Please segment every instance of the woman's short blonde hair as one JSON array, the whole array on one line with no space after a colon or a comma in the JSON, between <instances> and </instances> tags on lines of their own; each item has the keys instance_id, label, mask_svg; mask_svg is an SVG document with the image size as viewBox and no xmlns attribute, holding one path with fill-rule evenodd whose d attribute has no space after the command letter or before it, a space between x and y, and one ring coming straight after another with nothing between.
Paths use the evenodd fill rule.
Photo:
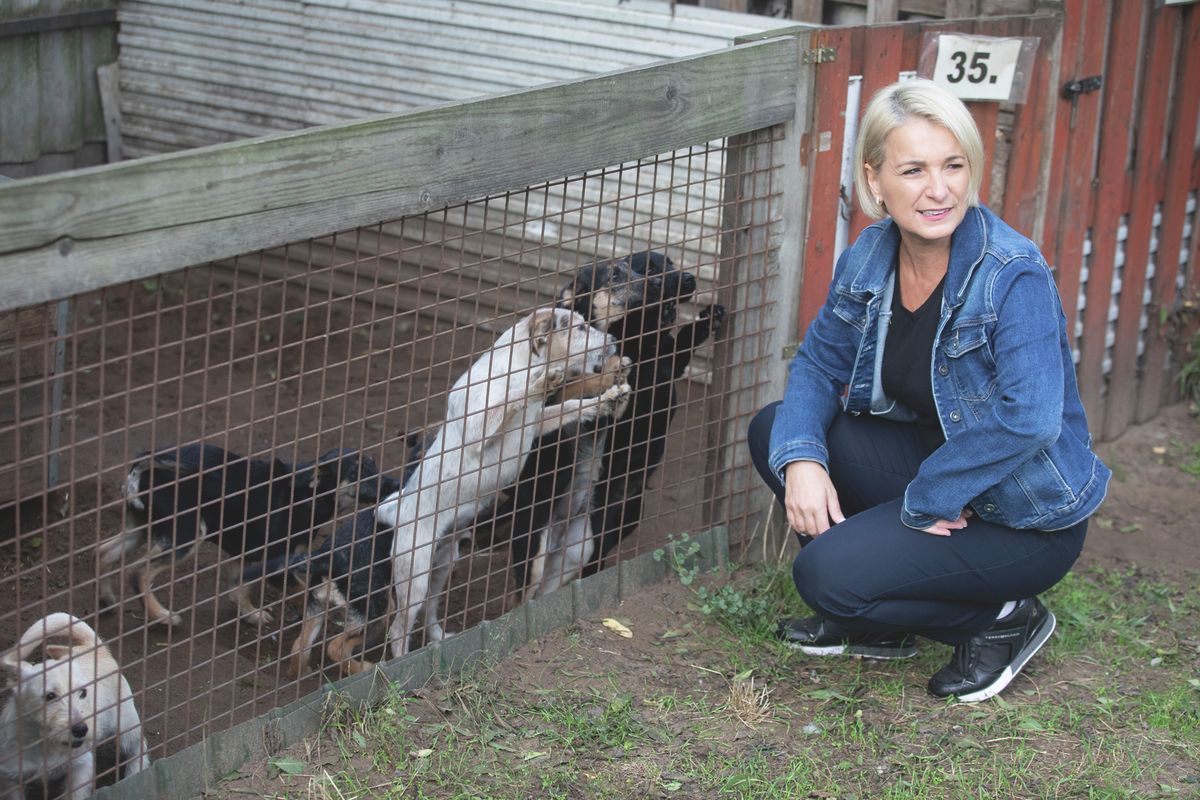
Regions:
<instances>
[{"instance_id":1,"label":"woman's short blonde hair","mask_svg":"<svg viewBox=\"0 0 1200 800\"><path fill-rule=\"evenodd\" d=\"M876 201L867 181L865 165L869 164L877 171L883 166L887 136L896 128L915 117L919 117L947 129L963 149L970 171L966 202L971 206L979 205L979 193L985 169L983 144L977 125L962 101L932 81L925 79L913 79L894 83L881 89L872 97L861 120L855 149L854 178L859 205L870 218L879 219L888 215L882 204Z\"/></svg>"}]
</instances>

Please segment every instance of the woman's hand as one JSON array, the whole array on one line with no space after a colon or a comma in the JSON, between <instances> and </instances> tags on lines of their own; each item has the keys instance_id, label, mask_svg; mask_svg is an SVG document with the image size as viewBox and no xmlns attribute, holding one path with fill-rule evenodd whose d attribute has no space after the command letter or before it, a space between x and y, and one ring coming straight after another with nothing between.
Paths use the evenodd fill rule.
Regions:
<instances>
[{"instance_id":1,"label":"woman's hand","mask_svg":"<svg viewBox=\"0 0 1200 800\"><path fill-rule=\"evenodd\" d=\"M971 513L970 510L963 510L956 520L951 521L943 520L939 520L929 527L922 529L922 531L930 534L942 536L950 536L953 531L960 530L967 526L967 520Z\"/></svg>"},{"instance_id":2,"label":"woman's hand","mask_svg":"<svg viewBox=\"0 0 1200 800\"><path fill-rule=\"evenodd\" d=\"M794 461L786 465L784 473L785 479L785 507L790 527L799 533L816 537L833 525L844 521L836 491L825 469L820 463L811 461Z\"/></svg>"}]
</instances>

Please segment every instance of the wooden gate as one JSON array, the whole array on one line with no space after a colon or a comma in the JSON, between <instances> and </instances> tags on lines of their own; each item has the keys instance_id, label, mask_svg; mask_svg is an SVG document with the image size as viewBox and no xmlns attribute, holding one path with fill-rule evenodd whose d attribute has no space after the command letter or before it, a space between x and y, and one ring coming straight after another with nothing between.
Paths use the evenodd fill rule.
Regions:
<instances>
[{"instance_id":1,"label":"wooden gate","mask_svg":"<svg viewBox=\"0 0 1200 800\"><path fill-rule=\"evenodd\" d=\"M812 42L832 58L817 69L813 124L802 148L812 187L803 259L804 277L795 329L798 341L823 301L839 250L838 215L847 216L850 242L868 222L853 200L853 187L843 174L843 144L848 144L847 125L857 119L872 93L907 72L917 72L924 35L939 32L1040 38L1026 101L1012 106L986 102L968 103L980 129L991 168L981 188L984 201L1016 228L1037 241L1056 273L1076 353L1080 386L1094 435L1107 440L1120 434L1131 422L1149 419L1174 393L1173 377L1179 368L1170 348L1196 301L1197 236L1185 240L1200 179L1195 141L1200 91L1200 7L1136 2L1067 0L1063 13L832 28L813 33ZM847 87L859 82L856 103L847 106Z\"/></svg>"},{"instance_id":2,"label":"wooden gate","mask_svg":"<svg viewBox=\"0 0 1200 800\"><path fill-rule=\"evenodd\" d=\"M1174 380L1180 366L1170 347L1194 321L1197 295L1197 242L1194 210L1200 172L1196 143L1197 116L1200 111L1200 6L1117 0L1065 0L1060 86L1084 89L1067 93L1057 107L1043 246L1047 259L1060 266L1059 283L1068 317L1080 319L1078 377L1093 433L1106 440L1119 435L1130 423L1152 418L1163 403L1178 397Z\"/></svg>"}]
</instances>

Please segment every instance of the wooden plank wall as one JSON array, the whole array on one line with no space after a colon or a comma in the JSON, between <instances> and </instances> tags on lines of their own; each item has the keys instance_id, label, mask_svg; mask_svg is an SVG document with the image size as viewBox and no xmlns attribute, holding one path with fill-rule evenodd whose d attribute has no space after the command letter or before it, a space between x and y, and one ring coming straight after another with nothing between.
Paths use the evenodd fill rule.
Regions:
<instances>
[{"instance_id":1,"label":"wooden plank wall","mask_svg":"<svg viewBox=\"0 0 1200 800\"><path fill-rule=\"evenodd\" d=\"M1067 0L1061 80L1101 76L1101 88L1060 104L1055 122L1055 145L1044 249L1056 268L1069 319L1078 335L1078 376L1093 433L1102 439L1115 438L1131 424L1154 416L1163 403L1176 399L1177 350L1196 303L1197 239L1194 208L1200 185L1200 157L1196 135L1200 96L1200 6Z\"/></svg>"},{"instance_id":2,"label":"wooden plank wall","mask_svg":"<svg viewBox=\"0 0 1200 800\"><path fill-rule=\"evenodd\" d=\"M847 80L850 75L862 75L862 102L858 115L874 92L897 79L901 72L918 69L922 41L926 33L957 31L996 36L1037 36L1042 40L1027 103L1006 110L1011 116L1011 137L1021 144L1021 158L1007 159L1002 181L993 185L991 173L985 177L983 196L986 203L1029 236L1038 236L1042 217L1031 210L1043 206L1047 176L1040 166L1049 162L1050 132L1058 97L1053 85L1058 76L1052 66L1060 29L1059 17L1048 14L1030 16L878 25L823 29L813 34L814 46L835 48L837 57L817 70L815 143L809 150L814 187L838 187L847 112L845 108ZM835 239L839 209L839 193L828 190L816 192L810 205L809 234L804 260L804 275L795 334L798 342L824 300L836 259ZM970 103L990 157L996 153L1000 107L994 103ZM870 221L853 202L850 223L850 242ZM842 186L840 191L853 201L853 186Z\"/></svg>"},{"instance_id":3,"label":"wooden plank wall","mask_svg":"<svg viewBox=\"0 0 1200 800\"><path fill-rule=\"evenodd\" d=\"M106 163L105 130L96 78L96 68L117 60L116 25L110 15L91 13L115 10L115 0L21 0L0 4L0 175L18 178Z\"/></svg>"}]
</instances>

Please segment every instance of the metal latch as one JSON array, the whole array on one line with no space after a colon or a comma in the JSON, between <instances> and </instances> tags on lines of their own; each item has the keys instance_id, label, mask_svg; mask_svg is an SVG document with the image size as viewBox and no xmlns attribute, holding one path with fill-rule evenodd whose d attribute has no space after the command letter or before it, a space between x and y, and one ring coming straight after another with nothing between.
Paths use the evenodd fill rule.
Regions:
<instances>
[{"instance_id":1,"label":"metal latch","mask_svg":"<svg viewBox=\"0 0 1200 800\"><path fill-rule=\"evenodd\" d=\"M803 51L802 56L802 62L806 64L815 64L826 63L834 61L836 57L836 49L829 47L818 47Z\"/></svg>"},{"instance_id":2,"label":"metal latch","mask_svg":"<svg viewBox=\"0 0 1200 800\"><path fill-rule=\"evenodd\" d=\"M1098 75L1069 81L1063 86L1063 93L1066 98L1070 99L1074 99L1079 95L1096 91L1100 89L1102 84L1102 76Z\"/></svg>"},{"instance_id":3,"label":"metal latch","mask_svg":"<svg viewBox=\"0 0 1200 800\"><path fill-rule=\"evenodd\" d=\"M1064 96L1071 101L1071 112L1069 126L1072 131L1075 127L1077 107L1079 98L1082 94L1096 91L1101 88L1102 77L1098 75L1084 78L1071 80L1064 84L1062 91Z\"/></svg>"}]
</instances>

